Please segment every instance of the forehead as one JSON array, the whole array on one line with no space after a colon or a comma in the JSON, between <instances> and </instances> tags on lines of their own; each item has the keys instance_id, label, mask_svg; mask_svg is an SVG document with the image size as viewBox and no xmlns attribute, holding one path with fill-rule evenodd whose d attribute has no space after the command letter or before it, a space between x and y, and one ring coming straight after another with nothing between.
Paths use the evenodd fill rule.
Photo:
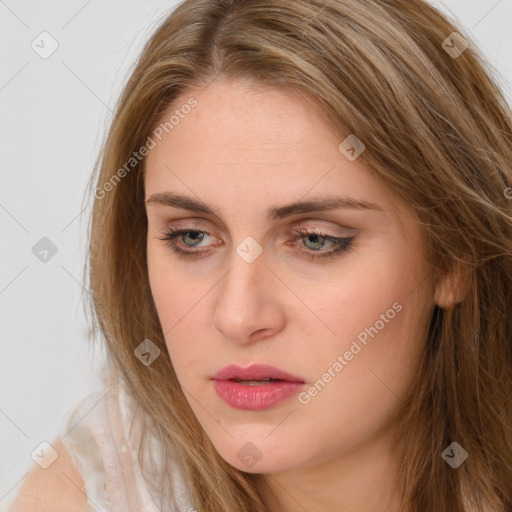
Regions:
<instances>
[{"instance_id":1,"label":"forehead","mask_svg":"<svg viewBox=\"0 0 512 512\"><path fill-rule=\"evenodd\" d=\"M248 164L251 157L271 164L281 157L298 157L300 153L310 153L319 143L311 140L313 133L319 133L315 138L329 138L311 155L325 160L330 157L324 153L327 145L338 146L340 137L332 132L323 122L319 107L287 91L275 88L259 87L245 83L235 83L222 81L203 88L189 89L175 100L162 119L165 122L175 110L180 110L192 96L198 104L164 135L164 145L177 146L195 146L199 152L190 156L196 158L201 156L220 163L224 157ZM291 151L296 155L287 155Z\"/></svg>"},{"instance_id":2,"label":"forehead","mask_svg":"<svg viewBox=\"0 0 512 512\"><path fill-rule=\"evenodd\" d=\"M326 123L318 107L288 91L272 88L260 88L243 83L215 82L207 88L189 89L177 99L162 118L163 123L193 97L197 103L193 109L184 109L177 123L163 135L145 159L145 180L146 198L153 194L167 191L194 196L227 212L240 214L241 205L249 211L266 211L270 205L281 204L324 194L340 194L391 206L389 193L380 186L361 159L351 161L338 149L343 138Z\"/></svg>"}]
</instances>

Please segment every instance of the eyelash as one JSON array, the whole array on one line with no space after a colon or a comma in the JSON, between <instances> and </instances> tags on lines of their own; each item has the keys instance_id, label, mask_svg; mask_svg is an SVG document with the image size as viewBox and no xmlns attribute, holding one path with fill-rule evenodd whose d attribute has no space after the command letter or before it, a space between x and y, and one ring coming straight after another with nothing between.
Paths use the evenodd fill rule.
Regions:
<instances>
[{"instance_id":1,"label":"eyelash","mask_svg":"<svg viewBox=\"0 0 512 512\"><path fill-rule=\"evenodd\" d=\"M308 231L302 228L298 227L292 231L302 237L304 237L316 235L336 245L335 249L321 253L315 254L316 251L306 249L302 252L308 253L312 261L316 258L327 259L333 258L348 250L351 246L352 242L355 237L335 237L320 233L321 232ZM193 232L211 235L208 232L196 229L170 229L162 233L166 236L159 238L172 248L174 252L181 256L191 260L195 260L202 257L202 253L206 251L184 250L175 244L174 239L180 236Z\"/></svg>"}]
</instances>

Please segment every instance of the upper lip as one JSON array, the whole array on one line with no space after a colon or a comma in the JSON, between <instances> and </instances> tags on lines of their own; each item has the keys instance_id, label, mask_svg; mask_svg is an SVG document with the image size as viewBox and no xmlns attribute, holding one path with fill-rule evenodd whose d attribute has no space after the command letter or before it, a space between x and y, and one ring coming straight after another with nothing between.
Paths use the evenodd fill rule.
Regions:
<instances>
[{"instance_id":1,"label":"upper lip","mask_svg":"<svg viewBox=\"0 0 512 512\"><path fill-rule=\"evenodd\" d=\"M272 366L265 364L253 364L247 367L243 367L235 364L230 364L217 372L213 378L215 380L224 380L235 379L237 378L243 380L263 380L268 378L303 383L306 382L299 377L293 375Z\"/></svg>"}]
</instances>

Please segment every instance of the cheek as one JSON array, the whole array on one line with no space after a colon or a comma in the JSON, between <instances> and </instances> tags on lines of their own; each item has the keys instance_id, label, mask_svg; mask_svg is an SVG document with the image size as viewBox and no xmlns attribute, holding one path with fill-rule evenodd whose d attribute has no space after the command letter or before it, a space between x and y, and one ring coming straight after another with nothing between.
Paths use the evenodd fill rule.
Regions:
<instances>
[{"instance_id":1,"label":"cheek","mask_svg":"<svg viewBox=\"0 0 512 512\"><path fill-rule=\"evenodd\" d=\"M347 269L341 268L339 273L333 271L329 280L324 279L316 285L310 285L306 288L302 288L301 297L322 322L322 333L333 339L345 339L357 335L359 331L372 325L397 302L409 301L414 295L414 290L421 277L415 261L399 251L382 251L372 258L353 256Z\"/></svg>"},{"instance_id":2,"label":"cheek","mask_svg":"<svg viewBox=\"0 0 512 512\"><path fill-rule=\"evenodd\" d=\"M421 351L420 324L419 318L428 313L427 293L422 299L420 285L423 274L416 256L405 246L396 243L392 250L377 251L378 256L371 259L359 259L336 278L315 288L309 288L303 299L321 322L319 322L308 312L308 317L314 322L317 330L314 336L316 350L312 351L309 356L312 366L318 371L327 371L337 360L338 356L346 354L347 367L341 373L363 372L368 374L368 368L383 369L384 374L392 380L400 373L405 380L404 368L413 368L415 360Z\"/></svg>"},{"instance_id":3,"label":"cheek","mask_svg":"<svg viewBox=\"0 0 512 512\"><path fill-rule=\"evenodd\" d=\"M170 254L170 248L156 246L150 241L147 248L148 271L150 288L164 333L169 331L180 319L184 317L196 301L193 300L201 293L205 292L196 280L187 279L175 264L176 258Z\"/></svg>"},{"instance_id":4,"label":"cheek","mask_svg":"<svg viewBox=\"0 0 512 512\"><path fill-rule=\"evenodd\" d=\"M417 294L411 292L410 286L405 285L382 287L392 275L387 274L378 280L367 280L363 283L347 285L343 294L335 290L328 297L329 309L322 312L337 336L317 336L313 348L310 343L307 354L308 366L312 368L310 386L301 398L303 406L301 418L315 417L318 424L313 436L316 442L321 443L325 435L338 440L338 446L346 446L373 434L376 429L383 425L391 411L398 407L405 396L423 350L423 344L418 336L420 307ZM337 448L330 443L327 451ZM343 425L343 433L340 434L339 425Z\"/></svg>"},{"instance_id":5,"label":"cheek","mask_svg":"<svg viewBox=\"0 0 512 512\"><path fill-rule=\"evenodd\" d=\"M191 367L195 365L194 361L201 359L201 347L200 338L196 335L200 329L198 321L205 321L206 317L201 312L202 301L208 289L199 281L188 278L174 266L174 259L157 247L153 247L149 243L147 252L149 283L168 352L179 379ZM187 340L186 344L179 341Z\"/></svg>"},{"instance_id":6,"label":"cheek","mask_svg":"<svg viewBox=\"0 0 512 512\"><path fill-rule=\"evenodd\" d=\"M150 288L162 328L164 332L171 327L169 320L169 313L174 311L175 295L170 285L170 281L173 274L169 272L168 265L161 253L161 251L154 248L153 244L148 243L147 250L147 258L149 282Z\"/></svg>"}]
</instances>

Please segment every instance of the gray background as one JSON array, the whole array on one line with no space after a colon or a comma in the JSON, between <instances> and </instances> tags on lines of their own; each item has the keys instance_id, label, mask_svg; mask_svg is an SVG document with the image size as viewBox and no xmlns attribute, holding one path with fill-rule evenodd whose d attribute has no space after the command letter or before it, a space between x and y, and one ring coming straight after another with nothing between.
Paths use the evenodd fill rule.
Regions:
<instances>
[{"instance_id":1,"label":"gray background","mask_svg":"<svg viewBox=\"0 0 512 512\"><path fill-rule=\"evenodd\" d=\"M52 441L75 403L89 391L104 357L103 350L93 352L88 339L88 326L83 312L82 287L87 224L91 201L84 201L85 190L115 101L143 43L176 2L159 0L101 1L97 0L47 1L0 0L0 120L2 150L0 154L0 231L2 250L0 273L1 348L0 371L0 508L10 500L33 463L30 454L43 441ZM431 2L457 19L471 34L496 70L498 82L510 99L512 78L512 0L446 0ZM44 60L30 45L44 31L48 32L58 43L57 51ZM56 254L48 253L46 262L41 262L31 250L42 237L50 239L57 249ZM50 48L50 40L45 40L44 49Z\"/></svg>"}]
</instances>

